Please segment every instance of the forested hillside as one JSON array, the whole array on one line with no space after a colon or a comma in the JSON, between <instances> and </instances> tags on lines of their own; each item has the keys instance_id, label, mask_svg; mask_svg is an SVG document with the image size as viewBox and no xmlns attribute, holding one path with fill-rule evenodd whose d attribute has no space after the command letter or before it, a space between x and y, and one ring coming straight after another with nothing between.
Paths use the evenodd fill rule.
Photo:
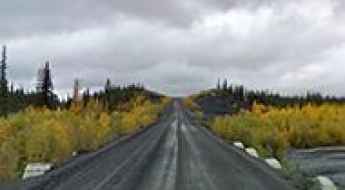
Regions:
<instances>
[{"instance_id":1,"label":"forested hillside","mask_svg":"<svg viewBox=\"0 0 345 190\"><path fill-rule=\"evenodd\" d=\"M196 103L200 110L207 116L214 116L228 114L234 114L239 112L242 110L249 110L253 107L254 103L281 108L292 106L298 106L303 107L304 105L311 104L320 105L326 103L345 103L345 98L325 95L317 92L306 91L304 95L280 95L279 93L275 93L268 90L253 90L243 87L245 86L232 84L230 80L225 79L222 84L219 79L216 87L212 89L206 90L192 96L188 97L189 101Z\"/></svg>"}]
</instances>

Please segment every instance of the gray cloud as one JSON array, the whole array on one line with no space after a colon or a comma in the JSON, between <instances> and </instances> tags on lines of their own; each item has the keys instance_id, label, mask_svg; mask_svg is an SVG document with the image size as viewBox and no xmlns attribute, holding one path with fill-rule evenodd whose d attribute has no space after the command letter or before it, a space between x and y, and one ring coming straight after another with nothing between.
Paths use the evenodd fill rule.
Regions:
<instances>
[{"instance_id":1,"label":"gray cloud","mask_svg":"<svg viewBox=\"0 0 345 190\"><path fill-rule=\"evenodd\" d=\"M140 81L145 83L150 88L174 95L190 94L202 89L212 87L218 77L230 77L234 83L242 83L253 88L265 88L294 93L307 89L313 89L345 96L345 89L342 84L344 80L345 26L345 15L340 11L344 4L339 0L323 0L283 1L259 0L243 1L235 0L231 1L191 0L187 1L173 0L160 1L156 0L134 1L105 1L77 0L72 2L65 0L51 2L40 0L31 0L25 1L13 0L5 2L0 9L0 43L6 43L9 47L9 77L19 85L27 87L34 85L36 71L47 59L52 62L56 89L64 94L71 88L74 78L80 78L85 87L98 88L102 86L106 78L110 77L116 84L120 84Z\"/></svg>"},{"instance_id":2,"label":"gray cloud","mask_svg":"<svg viewBox=\"0 0 345 190\"><path fill-rule=\"evenodd\" d=\"M47 34L52 33L66 33L82 29L86 29L92 27L99 27L110 22L125 22L121 17L133 17L147 19L153 22L160 22L180 26L187 26L195 19L201 15L201 5L193 0L189 2L181 0L164 0L166 1L155 0L135 1L137 0L116 1L73 0L75 1L63 0L56 1L36 0L23 1L21 0L13 0L3 2L0 8L0 20L2 24L0 27L0 37L12 37Z\"/></svg>"}]
</instances>

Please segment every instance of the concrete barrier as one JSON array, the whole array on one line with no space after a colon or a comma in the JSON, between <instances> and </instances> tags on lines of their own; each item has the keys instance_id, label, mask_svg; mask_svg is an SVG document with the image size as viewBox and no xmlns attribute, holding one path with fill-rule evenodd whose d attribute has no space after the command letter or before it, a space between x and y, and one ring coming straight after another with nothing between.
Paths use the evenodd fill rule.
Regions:
<instances>
[{"instance_id":1,"label":"concrete barrier","mask_svg":"<svg viewBox=\"0 0 345 190\"><path fill-rule=\"evenodd\" d=\"M78 153L74 151L72 154L73 158L74 157L78 155Z\"/></svg>"},{"instance_id":2,"label":"concrete barrier","mask_svg":"<svg viewBox=\"0 0 345 190\"><path fill-rule=\"evenodd\" d=\"M234 146L238 148L243 150L245 148L242 142L237 141L233 143Z\"/></svg>"},{"instance_id":3,"label":"concrete barrier","mask_svg":"<svg viewBox=\"0 0 345 190\"><path fill-rule=\"evenodd\" d=\"M250 155L254 157L258 158L259 156L257 152L254 148L246 148L245 151Z\"/></svg>"},{"instance_id":4,"label":"concrete barrier","mask_svg":"<svg viewBox=\"0 0 345 190\"><path fill-rule=\"evenodd\" d=\"M22 179L26 179L32 177L34 177L42 175L48 171L52 169L52 164L46 163L30 163L29 165L28 163L25 169L24 173L22 177Z\"/></svg>"},{"instance_id":5,"label":"concrete barrier","mask_svg":"<svg viewBox=\"0 0 345 190\"><path fill-rule=\"evenodd\" d=\"M265 162L270 166L275 169L282 169L282 167L280 163L277 159L273 158L267 158L269 159L265 159Z\"/></svg>"},{"instance_id":6,"label":"concrete barrier","mask_svg":"<svg viewBox=\"0 0 345 190\"><path fill-rule=\"evenodd\" d=\"M315 178L317 179L316 180L320 183L321 187L321 190L337 190L337 187L335 185L328 177L324 176L319 176Z\"/></svg>"}]
</instances>

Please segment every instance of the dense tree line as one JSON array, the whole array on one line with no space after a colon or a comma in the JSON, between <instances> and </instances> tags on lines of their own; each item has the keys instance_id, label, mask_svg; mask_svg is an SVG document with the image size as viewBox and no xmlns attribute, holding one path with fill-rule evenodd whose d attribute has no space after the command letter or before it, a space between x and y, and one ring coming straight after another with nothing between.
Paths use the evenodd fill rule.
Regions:
<instances>
[{"instance_id":1,"label":"dense tree line","mask_svg":"<svg viewBox=\"0 0 345 190\"><path fill-rule=\"evenodd\" d=\"M243 102L252 105L254 102L266 105L270 105L274 106L283 107L291 105L300 105L302 106L309 103L315 104L319 105L325 103L345 103L345 98L341 97L329 96L324 96L320 93L316 92L308 92L304 95L287 96L289 95L281 95L278 93L271 92L267 90L253 90L247 89L242 85L230 85L226 78L221 85L219 78L217 84L216 89L211 90L211 93L222 96L226 96L236 101Z\"/></svg>"},{"instance_id":2,"label":"dense tree line","mask_svg":"<svg viewBox=\"0 0 345 190\"><path fill-rule=\"evenodd\" d=\"M7 72L8 65L7 62L7 50L6 46L3 46L1 54L0 81L0 116L6 116L11 113L16 112L25 108L30 105L35 106L45 106L49 108L55 108L60 105L60 102L57 95L53 93L53 84L51 76L51 71L49 65L47 61L43 68L39 69L37 81L36 91L25 92L23 88L14 88L14 84L12 82L9 89L8 85Z\"/></svg>"},{"instance_id":3,"label":"dense tree line","mask_svg":"<svg viewBox=\"0 0 345 190\"><path fill-rule=\"evenodd\" d=\"M109 111L112 111L119 108L118 105L123 105L127 102L128 102L134 97L138 96L142 96L146 97L154 102L155 100L159 101L162 96L159 94L146 90L143 85L139 83L135 84L135 83L125 86L121 87L121 86L112 85L110 79L107 79L104 89L104 91L100 91L93 94L92 98L93 98L102 102L107 107ZM86 90L86 93L83 93L83 97L84 103L87 103L88 92Z\"/></svg>"},{"instance_id":4,"label":"dense tree line","mask_svg":"<svg viewBox=\"0 0 345 190\"><path fill-rule=\"evenodd\" d=\"M124 105L128 102L133 98L137 96L142 96L146 97L151 100L159 100L162 96L153 92L146 90L143 85L139 84L132 84L124 86L120 86L112 85L110 79L107 79L103 90L98 91L91 94L89 87L82 93L79 92L79 81L77 80L75 81L73 97L69 97L66 102L62 102L62 106L69 108L73 102L78 102L86 106L91 99L95 100L102 103L109 111L113 111L119 108L118 105Z\"/></svg>"},{"instance_id":5,"label":"dense tree line","mask_svg":"<svg viewBox=\"0 0 345 190\"><path fill-rule=\"evenodd\" d=\"M78 80L75 81L73 97L70 97L66 100L62 100L53 92L54 88L51 68L48 60L38 71L36 89L35 91L26 91L22 88L14 88L13 82L10 87L8 87L7 70L7 52L6 46L3 46L1 54L0 71L0 116L4 116L21 110L29 106L40 107L45 107L50 109L65 108L69 108L72 104L72 102L81 102L85 107L92 98L102 103L111 111L115 110L120 103L125 103L135 96L141 95L149 98L152 100L160 98L162 96L146 90L142 84L132 84L123 87L112 85L110 79L107 79L104 89L97 92L91 93L89 87L80 95L80 85Z\"/></svg>"}]
</instances>

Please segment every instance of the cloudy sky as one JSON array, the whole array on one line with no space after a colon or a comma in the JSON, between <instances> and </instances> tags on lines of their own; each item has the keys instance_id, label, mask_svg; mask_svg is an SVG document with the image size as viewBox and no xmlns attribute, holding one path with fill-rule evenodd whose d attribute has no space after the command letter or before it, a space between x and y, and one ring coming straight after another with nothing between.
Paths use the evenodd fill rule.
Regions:
<instances>
[{"instance_id":1,"label":"cloudy sky","mask_svg":"<svg viewBox=\"0 0 345 190\"><path fill-rule=\"evenodd\" d=\"M123 84L140 81L151 89L173 95L185 95L215 86L217 78L229 78L233 83L242 84L251 88L261 88L275 90L285 93L299 93L309 89L329 94L345 95L345 1L341 0L172 0L107 0L103 1L89 0L49 0L12 0L2 2L0 8L0 43L8 46L9 80L20 86L27 88L34 86L37 71L47 59L52 65L55 88L60 94L66 94L73 87L73 78L80 78L84 87L98 88L104 84L107 77L111 78L114 84Z\"/></svg>"}]
</instances>

